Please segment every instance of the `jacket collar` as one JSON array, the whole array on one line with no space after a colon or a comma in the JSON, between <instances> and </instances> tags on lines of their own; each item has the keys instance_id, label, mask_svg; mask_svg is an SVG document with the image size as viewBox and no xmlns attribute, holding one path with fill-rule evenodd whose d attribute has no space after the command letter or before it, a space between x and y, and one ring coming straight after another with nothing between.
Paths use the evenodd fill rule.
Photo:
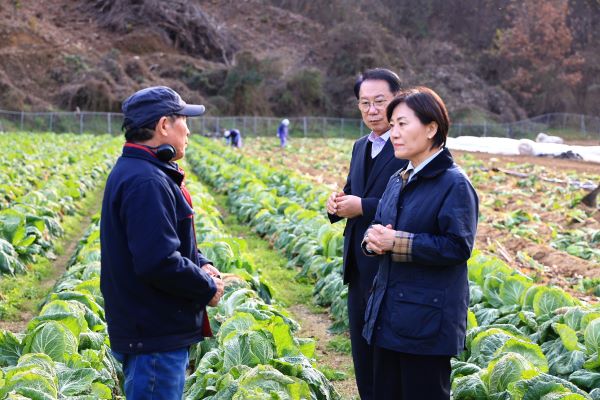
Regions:
<instances>
[{"instance_id":1,"label":"jacket collar","mask_svg":"<svg viewBox=\"0 0 600 400\"><path fill-rule=\"evenodd\" d=\"M390 161L394 159L394 153L393 146L390 140L386 140L386 142L384 146L376 158L371 171L370 175L367 180L364 190L362 193L365 194L369 191L385 167ZM371 156L366 154L365 157ZM364 166L364 160L363 163Z\"/></svg>"},{"instance_id":2,"label":"jacket collar","mask_svg":"<svg viewBox=\"0 0 600 400\"><path fill-rule=\"evenodd\" d=\"M125 143L122 153L122 157L143 159L155 165L171 178L180 187L185 177L185 172L174 162L166 162L159 160L149 147L133 143Z\"/></svg>"},{"instance_id":3,"label":"jacket collar","mask_svg":"<svg viewBox=\"0 0 600 400\"><path fill-rule=\"evenodd\" d=\"M441 153L440 153L432 160L421 170L415 175L417 176L430 179L433 178L442 173L454 165L454 161L451 154L449 150L445 147ZM406 168L406 167L397 172L399 176Z\"/></svg>"}]
</instances>

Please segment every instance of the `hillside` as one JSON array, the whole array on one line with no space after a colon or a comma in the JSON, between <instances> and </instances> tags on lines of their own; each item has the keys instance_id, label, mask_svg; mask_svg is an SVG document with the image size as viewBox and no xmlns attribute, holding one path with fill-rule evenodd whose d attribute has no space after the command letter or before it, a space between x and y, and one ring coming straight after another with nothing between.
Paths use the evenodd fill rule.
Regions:
<instances>
[{"instance_id":1,"label":"hillside","mask_svg":"<svg viewBox=\"0 0 600 400\"><path fill-rule=\"evenodd\" d=\"M534 108L495 76L489 65L481 61L484 46L466 38L465 27L429 26L427 18L437 20L434 6L422 20L414 19L415 27L391 17L386 2L404 12L410 1L398 5L386 0L374 1L369 7L342 0L323 3L314 1L259 1L175 0L167 3L159 0L49 0L42 2L31 0L11 0L0 4L0 109L21 110L39 110L44 109L118 111L123 98L139 88L160 84L172 86L190 101L202 101L213 115L239 114L252 115L317 115L358 116L351 88L357 72L365 68L383 66L397 71L406 85L430 85L446 99L455 119L487 117L510 122L532 113ZM564 111L577 111L578 102L572 102ZM431 31L422 34L418 26L427 26ZM554 103L544 111L557 111ZM460 34L448 34L454 29Z\"/></svg>"}]
</instances>

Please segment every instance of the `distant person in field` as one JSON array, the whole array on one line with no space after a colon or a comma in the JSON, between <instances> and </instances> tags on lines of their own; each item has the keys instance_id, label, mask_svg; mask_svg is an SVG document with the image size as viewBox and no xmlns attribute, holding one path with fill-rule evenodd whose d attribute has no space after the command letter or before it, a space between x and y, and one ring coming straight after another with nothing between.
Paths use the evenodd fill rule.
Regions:
<instances>
[{"instance_id":1,"label":"distant person in field","mask_svg":"<svg viewBox=\"0 0 600 400\"><path fill-rule=\"evenodd\" d=\"M233 129L228 132L230 132L229 141L230 139L230 144L232 147L241 148L242 146L242 139L241 132L237 129Z\"/></svg>"},{"instance_id":2,"label":"distant person in field","mask_svg":"<svg viewBox=\"0 0 600 400\"><path fill-rule=\"evenodd\" d=\"M287 141L290 121L287 119L283 119L280 124L277 131L277 136L279 137L280 141L280 146L282 149L286 147Z\"/></svg>"},{"instance_id":3,"label":"distant person in field","mask_svg":"<svg viewBox=\"0 0 600 400\"><path fill-rule=\"evenodd\" d=\"M232 147L241 148L242 144L242 140L241 133L238 129L234 129L228 130L223 129L223 136L225 139L226 145Z\"/></svg>"},{"instance_id":4,"label":"distant person in field","mask_svg":"<svg viewBox=\"0 0 600 400\"><path fill-rule=\"evenodd\" d=\"M391 126L391 140L397 159L409 159L408 164L392 176L380 202L371 226L366 233L362 244L365 255L370 255L379 264L365 316L364 337L374 348L373 377L374 396L377 400L450 399L451 357L464 351L469 294L467 263L474 245L478 218L478 197L465 173L455 164L451 154L445 146L449 127L448 113L442 99L429 88L419 87L403 92L388 104L386 114Z\"/></svg>"},{"instance_id":5,"label":"distant person in field","mask_svg":"<svg viewBox=\"0 0 600 400\"><path fill-rule=\"evenodd\" d=\"M225 140L226 145L229 146L231 143L231 134L230 130L223 129L222 131L223 137Z\"/></svg>"},{"instance_id":6,"label":"distant person in field","mask_svg":"<svg viewBox=\"0 0 600 400\"><path fill-rule=\"evenodd\" d=\"M372 130L369 134L360 138L354 143L349 173L343 191L332 193L325 206L331 223L347 219L344 235L344 283L348 284L348 310L352 353L358 390L362 400L375 399L373 389L373 369L372 348L362 336L364 318L367 301L377 269L378 261L374 258L365 256L361 250L361 243L364 233L375 216L375 211L389 179L396 171L406 166L407 161L396 159L392 145L389 140L389 126L385 111L386 106L400 89L401 84L398 76L390 70L379 68L366 71L357 77L354 87L354 93L357 99L357 105L365 125Z\"/></svg>"},{"instance_id":7,"label":"distant person in field","mask_svg":"<svg viewBox=\"0 0 600 400\"><path fill-rule=\"evenodd\" d=\"M126 142L121 155L108 177L102 207L100 234L101 238L101 289L105 302L105 310L111 349L116 359L122 363L125 377L124 387L126 399L182 399L189 346L212 334L205 306L216 306L223 294L223 284L218 270L198 251L194 229L194 215L190 195L184 184L184 173L175 162L184 157L190 132L187 125L187 118L199 116L205 111L202 105L187 105L176 92L166 86L142 89L125 100L122 107Z\"/></svg>"}]
</instances>

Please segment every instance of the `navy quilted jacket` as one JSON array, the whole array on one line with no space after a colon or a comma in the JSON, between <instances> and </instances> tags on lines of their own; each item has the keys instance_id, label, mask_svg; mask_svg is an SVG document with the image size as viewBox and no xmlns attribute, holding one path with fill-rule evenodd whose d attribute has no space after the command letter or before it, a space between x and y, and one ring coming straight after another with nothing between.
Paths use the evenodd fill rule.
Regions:
<instances>
[{"instance_id":1,"label":"navy quilted jacket","mask_svg":"<svg viewBox=\"0 0 600 400\"><path fill-rule=\"evenodd\" d=\"M462 170L455 164L449 151L445 149L412 178L405 188L401 190L402 182L398 172L391 177L377 210L373 223L391 224L395 230L413 233L413 237L410 262L393 262L390 254L380 255L378 271L367 307L363 335L368 342L380 347L404 353L423 355L456 355L464 349L469 295L467 265L475 240L478 215L478 198L470 182Z\"/></svg>"}]
</instances>

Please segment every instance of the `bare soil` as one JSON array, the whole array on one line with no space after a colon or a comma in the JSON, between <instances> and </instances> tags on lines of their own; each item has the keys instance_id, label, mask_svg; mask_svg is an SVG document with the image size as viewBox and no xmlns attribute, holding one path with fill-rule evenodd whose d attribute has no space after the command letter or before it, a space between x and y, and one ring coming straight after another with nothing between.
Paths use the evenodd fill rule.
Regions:
<instances>
[{"instance_id":1,"label":"bare soil","mask_svg":"<svg viewBox=\"0 0 600 400\"><path fill-rule=\"evenodd\" d=\"M312 165L306 161L306 155L279 150L273 151L267 151L270 159L269 165L275 167L280 165L284 167L293 169L313 182L326 185L334 188L336 187L340 189L344 187L346 177L349 171L349 165L348 160L344 157L338 157L340 162L334 163L336 171L328 171L324 169L321 163L331 164L331 160L327 157L332 155L331 152L327 152L311 154L310 158ZM244 153L249 156L257 159L261 159L265 156L264 151L252 148L245 148Z\"/></svg>"},{"instance_id":2,"label":"bare soil","mask_svg":"<svg viewBox=\"0 0 600 400\"><path fill-rule=\"evenodd\" d=\"M568 290L571 285L578 279L600 277L600 268L597 263L579 258L562 251L553 248L547 243L537 243L526 238L516 236L494 227L487 223L482 223L478 225L477 248L496 247L499 243L501 251L497 252L509 263L527 269L528 267L519 261L516 256L518 251L524 252L541 264L546 267L543 275L539 276L542 283L558 285ZM507 156L484 153L470 153L477 158L492 165L504 166L510 163L518 164L529 163L546 167L551 171L574 171L579 174L594 175L600 175L600 164L574 160L568 160L527 156ZM589 219L580 224L567 222L563 213L552 211L545 211L535 210L543 223L554 222L571 229L583 227L594 229L600 229L600 210L593 212L593 219ZM515 199L504 204L502 210L492 210L499 212L513 211L523 207L522 202L540 205L546 201L544 193L536 193L527 198ZM536 229L540 238L549 238L551 233L549 227L541 223ZM496 189L493 183L480 185L480 191L484 193ZM570 291L581 298L587 298L581 293ZM465 153L452 151L456 158ZM508 177L517 181L517 177ZM487 219L494 219L492 215Z\"/></svg>"},{"instance_id":3,"label":"bare soil","mask_svg":"<svg viewBox=\"0 0 600 400\"><path fill-rule=\"evenodd\" d=\"M331 321L327 314L316 314L309 310L305 305L298 304L288 308L288 310L296 320L300 323L301 329L299 333L299 337L309 337L315 339L317 344L317 359L320 364L339 371L347 372L352 363L352 356L327 349L327 346L333 337L328 331ZM332 384L344 399L358 399L358 393L354 377L350 375L348 378L340 381L333 381Z\"/></svg>"},{"instance_id":4,"label":"bare soil","mask_svg":"<svg viewBox=\"0 0 600 400\"><path fill-rule=\"evenodd\" d=\"M567 290L577 280L585 277L592 278L600 277L600 268L596 263L579 258L553 248L545 244L537 244L525 238L514 236L485 224L479 224L476 241L476 248L494 248L496 253L510 265L520 267L527 275L535 275L537 271L533 271L530 266L520 261L517 256L517 252L524 252L544 267L543 274L539 274L540 283L557 285ZM571 291L571 293L581 298L586 297L579 292Z\"/></svg>"},{"instance_id":5,"label":"bare soil","mask_svg":"<svg viewBox=\"0 0 600 400\"><path fill-rule=\"evenodd\" d=\"M33 318L33 314L30 312L22 312L17 320L11 321L0 321L0 330L6 330L15 333L20 333L24 331L29 321Z\"/></svg>"}]
</instances>

